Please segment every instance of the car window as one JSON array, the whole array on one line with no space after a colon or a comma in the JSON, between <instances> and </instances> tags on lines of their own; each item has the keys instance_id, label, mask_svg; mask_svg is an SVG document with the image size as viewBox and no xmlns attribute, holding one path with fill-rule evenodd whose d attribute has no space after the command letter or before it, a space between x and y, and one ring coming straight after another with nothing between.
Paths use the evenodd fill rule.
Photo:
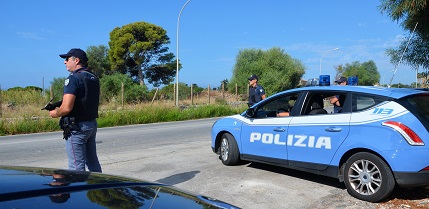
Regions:
<instances>
[{"instance_id":1,"label":"car window","mask_svg":"<svg viewBox=\"0 0 429 209\"><path fill-rule=\"evenodd\" d=\"M407 102L412 105L413 109L410 109L410 111L415 111L419 114L417 115L424 117L428 122L429 118L429 96L428 94L424 94L422 95L418 95L410 97L406 99Z\"/></svg>"},{"instance_id":2,"label":"car window","mask_svg":"<svg viewBox=\"0 0 429 209\"><path fill-rule=\"evenodd\" d=\"M256 114L258 118L267 117L275 117L279 116L278 113L283 113L284 116L288 115L292 110L298 97L298 93L292 93L294 94L289 94L281 95L263 103L257 107L256 108Z\"/></svg>"},{"instance_id":3,"label":"car window","mask_svg":"<svg viewBox=\"0 0 429 209\"><path fill-rule=\"evenodd\" d=\"M307 95L307 96L305 100L304 105L302 109L302 115L307 115L326 114L333 113L333 106L330 102L330 98L334 97L335 95L336 94L325 92L312 92Z\"/></svg>"},{"instance_id":4,"label":"car window","mask_svg":"<svg viewBox=\"0 0 429 209\"><path fill-rule=\"evenodd\" d=\"M383 102L388 100L388 98L375 95L371 95L365 94L354 93L352 97L352 112L355 112L364 110L370 108Z\"/></svg>"}]
</instances>

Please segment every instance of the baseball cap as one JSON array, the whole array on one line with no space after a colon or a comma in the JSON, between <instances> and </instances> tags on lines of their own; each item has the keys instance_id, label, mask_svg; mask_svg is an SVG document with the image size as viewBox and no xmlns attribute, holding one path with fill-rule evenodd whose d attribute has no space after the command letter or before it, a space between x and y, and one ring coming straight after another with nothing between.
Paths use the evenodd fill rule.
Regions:
<instances>
[{"instance_id":1,"label":"baseball cap","mask_svg":"<svg viewBox=\"0 0 429 209\"><path fill-rule=\"evenodd\" d=\"M78 48L72 48L72 50L71 48L67 54L60 54L59 56L62 58L73 57L71 56L76 57L82 60L83 61L88 61L88 59L86 53L82 50Z\"/></svg>"},{"instance_id":2,"label":"baseball cap","mask_svg":"<svg viewBox=\"0 0 429 209\"><path fill-rule=\"evenodd\" d=\"M250 81L254 79L258 80L258 77L254 74L252 74L251 77L248 78L249 82Z\"/></svg>"},{"instance_id":3,"label":"baseball cap","mask_svg":"<svg viewBox=\"0 0 429 209\"><path fill-rule=\"evenodd\" d=\"M345 77L341 77L334 82L336 83L340 83L347 82L347 78Z\"/></svg>"}]
</instances>

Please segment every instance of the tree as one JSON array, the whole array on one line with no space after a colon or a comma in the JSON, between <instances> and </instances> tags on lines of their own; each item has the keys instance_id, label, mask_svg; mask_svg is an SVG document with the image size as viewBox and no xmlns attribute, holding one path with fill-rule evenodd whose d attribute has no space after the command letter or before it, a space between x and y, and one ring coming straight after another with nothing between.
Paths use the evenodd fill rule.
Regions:
<instances>
[{"instance_id":1,"label":"tree","mask_svg":"<svg viewBox=\"0 0 429 209\"><path fill-rule=\"evenodd\" d=\"M390 48L386 50L386 54L390 57L390 62L397 66L400 64L400 61L412 67L417 71L421 65L427 71L429 68L429 56L428 58L429 50L429 46L426 46L429 42L425 42L418 37L412 37L409 46L408 44L408 40L403 40L400 44L397 49ZM402 61L401 59L402 56Z\"/></svg>"},{"instance_id":2,"label":"tree","mask_svg":"<svg viewBox=\"0 0 429 209\"><path fill-rule=\"evenodd\" d=\"M222 89L222 86L225 88L222 90L227 91L228 91L228 86L229 82L228 79L225 79L221 81L221 84L220 89Z\"/></svg>"},{"instance_id":3,"label":"tree","mask_svg":"<svg viewBox=\"0 0 429 209\"><path fill-rule=\"evenodd\" d=\"M356 61L351 64L346 64L345 66L339 65L341 66L337 66L337 72L339 68L342 71L341 76L348 77L353 76L357 76L358 78L358 84L364 86L372 86L378 83L380 79L380 75L378 71L375 63L371 60L370 61L362 63Z\"/></svg>"},{"instance_id":4,"label":"tree","mask_svg":"<svg viewBox=\"0 0 429 209\"><path fill-rule=\"evenodd\" d=\"M416 66L421 66L428 71L429 67L429 60L428 56L429 52L429 1L425 0L404 0L400 1L392 0L382 0L379 8L382 13L386 12L393 21L403 21L399 24L406 30L411 32L415 30L415 35L410 38L410 43L408 46L408 39L401 40L402 41L397 49L388 49L385 53L391 57L391 62L396 65L398 64L403 53L403 62L409 65Z\"/></svg>"},{"instance_id":5,"label":"tree","mask_svg":"<svg viewBox=\"0 0 429 209\"><path fill-rule=\"evenodd\" d=\"M400 0L402 1L394 0L381 0L381 4L379 8L382 13L386 12L390 18L394 21L398 21L403 20L400 24L405 30L413 31L417 23L416 32L421 38L425 39L425 42L429 41L429 2L426 0Z\"/></svg>"},{"instance_id":6,"label":"tree","mask_svg":"<svg viewBox=\"0 0 429 209\"><path fill-rule=\"evenodd\" d=\"M114 73L111 70L110 63L108 55L108 47L104 45L101 45L97 46L89 46L86 51L88 59L88 69L92 72L96 74L100 79L104 73L105 74L110 75Z\"/></svg>"},{"instance_id":7,"label":"tree","mask_svg":"<svg viewBox=\"0 0 429 209\"><path fill-rule=\"evenodd\" d=\"M162 84L166 85L172 82L176 71L174 56L172 53L168 53L168 48L166 45L170 43L169 38L166 34L167 32L161 27L145 22L136 22L123 26L122 28L116 27L110 34L110 39L109 43L110 49L108 53L112 69L122 73L126 73L139 80L140 85L145 86L144 79L146 79L156 87Z\"/></svg>"},{"instance_id":8,"label":"tree","mask_svg":"<svg viewBox=\"0 0 429 209\"><path fill-rule=\"evenodd\" d=\"M259 49L248 49L240 50L236 58L236 62L233 71L232 79L228 83L228 89L231 91L235 91L235 84L239 85L243 91L247 92L248 80L247 80L252 74L256 74L260 80L258 83L264 87L267 95L276 93L288 89L294 88L298 86L301 78L305 72L305 68L301 61L294 59L280 48L273 48L266 51Z\"/></svg>"}]
</instances>

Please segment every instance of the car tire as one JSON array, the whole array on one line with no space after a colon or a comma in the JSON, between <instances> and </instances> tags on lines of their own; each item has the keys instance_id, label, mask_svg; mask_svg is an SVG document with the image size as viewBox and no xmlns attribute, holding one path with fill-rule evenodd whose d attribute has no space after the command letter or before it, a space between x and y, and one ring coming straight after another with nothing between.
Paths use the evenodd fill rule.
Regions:
<instances>
[{"instance_id":1,"label":"car tire","mask_svg":"<svg viewBox=\"0 0 429 209\"><path fill-rule=\"evenodd\" d=\"M345 164L344 171L344 182L349 194L356 198L370 202L378 202L389 196L395 187L395 180L389 166L384 161L374 154L362 152L352 155Z\"/></svg>"},{"instance_id":2,"label":"car tire","mask_svg":"<svg viewBox=\"0 0 429 209\"><path fill-rule=\"evenodd\" d=\"M226 165L230 166L239 164L240 161L239 156L239 152L237 144L235 139L231 134L227 133L226 133L222 135L220 143L220 158L223 164Z\"/></svg>"}]
</instances>

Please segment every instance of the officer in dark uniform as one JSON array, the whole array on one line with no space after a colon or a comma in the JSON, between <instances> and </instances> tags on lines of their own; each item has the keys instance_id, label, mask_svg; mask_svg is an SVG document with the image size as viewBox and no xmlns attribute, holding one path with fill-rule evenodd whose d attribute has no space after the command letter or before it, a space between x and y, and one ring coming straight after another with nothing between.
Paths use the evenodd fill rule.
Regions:
<instances>
[{"instance_id":1,"label":"officer in dark uniform","mask_svg":"<svg viewBox=\"0 0 429 209\"><path fill-rule=\"evenodd\" d=\"M99 78L91 72L87 70L87 65L88 59L86 53L82 50L77 48L73 48L66 54L59 55L63 59L67 69L70 73L64 84L64 91L62 103L60 107L50 111L50 116L54 118L61 117L60 121L60 125L64 132L64 138L66 141L66 150L68 157L68 169L84 171L86 165L89 171L98 172L102 172L100 164L97 156L96 145L97 122L100 90Z\"/></svg>"},{"instance_id":2,"label":"officer in dark uniform","mask_svg":"<svg viewBox=\"0 0 429 209\"><path fill-rule=\"evenodd\" d=\"M249 107L258 102L266 98L265 91L263 87L259 85L258 84L258 78L254 73L252 76L248 78L249 84L249 96L248 105Z\"/></svg>"}]
</instances>

